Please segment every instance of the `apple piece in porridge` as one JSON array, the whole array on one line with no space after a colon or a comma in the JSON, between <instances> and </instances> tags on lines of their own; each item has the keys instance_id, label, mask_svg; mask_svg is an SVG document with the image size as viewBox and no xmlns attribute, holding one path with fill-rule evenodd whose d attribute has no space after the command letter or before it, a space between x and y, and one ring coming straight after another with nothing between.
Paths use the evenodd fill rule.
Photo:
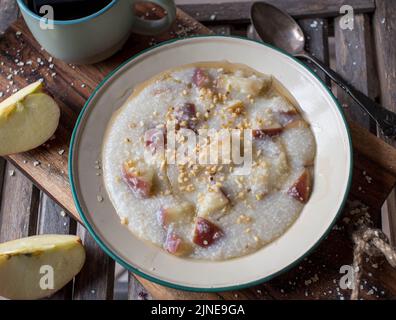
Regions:
<instances>
[{"instance_id":1,"label":"apple piece in porridge","mask_svg":"<svg viewBox=\"0 0 396 320\"><path fill-rule=\"evenodd\" d=\"M179 236L171 229L167 232L167 233L164 245L164 249L168 252L174 255L179 256L184 256L191 252L192 248L191 244L186 241Z\"/></svg>"},{"instance_id":2,"label":"apple piece in porridge","mask_svg":"<svg viewBox=\"0 0 396 320\"><path fill-rule=\"evenodd\" d=\"M207 217L213 213L221 211L225 209L229 203L229 200L220 188L216 188L215 190L212 189L198 196L198 211L197 213L199 217Z\"/></svg>"},{"instance_id":3,"label":"apple piece in porridge","mask_svg":"<svg viewBox=\"0 0 396 320\"><path fill-rule=\"evenodd\" d=\"M159 223L166 229L170 224L175 223L182 222L187 223L185 222L191 221L195 213L195 209L193 204L188 202L179 202L171 206L163 207L158 211L157 216Z\"/></svg>"},{"instance_id":4,"label":"apple piece in porridge","mask_svg":"<svg viewBox=\"0 0 396 320\"><path fill-rule=\"evenodd\" d=\"M310 196L311 192L311 175L309 169L304 169L304 170L295 183L292 185L288 191L288 194L293 197L299 201L303 203L307 202Z\"/></svg>"},{"instance_id":5,"label":"apple piece in porridge","mask_svg":"<svg viewBox=\"0 0 396 320\"><path fill-rule=\"evenodd\" d=\"M130 160L125 162L122 167L122 175L123 179L128 186L133 192L136 196L143 198L149 198L152 194L154 171L153 169L141 163Z\"/></svg>"},{"instance_id":6,"label":"apple piece in porridge","mask_svg":"<svg viewBox=\"0 0 396 320\"><path fill-rule=\"evenodd\" d=\"M207 247L211 245L219 239L224 235L222 230L216 225L210 221L205 219L199 216L196 220L193 239L194 243L201 247Z\"/></svg>"}]
</instances>

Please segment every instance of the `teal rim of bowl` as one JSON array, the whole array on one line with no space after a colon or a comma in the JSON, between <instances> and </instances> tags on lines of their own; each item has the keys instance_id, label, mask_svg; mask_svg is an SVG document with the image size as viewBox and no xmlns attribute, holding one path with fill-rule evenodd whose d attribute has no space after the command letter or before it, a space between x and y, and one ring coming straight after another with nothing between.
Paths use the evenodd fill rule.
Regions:
<instances>
[{"instance_id":1,"label":"teal rim of bowl","mask_svg":"<svg viewBox=\"0 0 396 320\"><path fill-rule=\"evenodd\" d=\"M340 104L324 82L320 79L318 75L300 61L282 50L265 43L243 37L234 36L212 35L198 35L182 38L168 40L149 48L145 49L128 59L107 75L95 89L85 104L78 118L73 131L70 144L68 163L69 176L72 194L76 207L86 227L92 236L103 250L113 259L121 265L133 273L155 283L171 288L193 292L219 292L239 290L255 286L264 283L293 268L313 251L329 233L344 208L351 187L353 167L353 154L352 141L348 124ZM345 126L349 143L349 151L350 155L349 172L347 185L343 199L337 213L328 228L312 247L307 250L303 255L282 269L263 278L242 284L214 288L210 287L206 288L190 287L169 282L149 275L135 268L111 251L102 240L91 226L80 205L75 188L73 174L73 150L80 123L92 99L103 85L124 66L143 54L162 46L185 40L196 38L230 38L248 41L257 43L275 50L289 57L309 71L322 85L326 90L335 103L337 107Z\"/></svg>"},{"instance_id":2,"label":"teal rim of bowl","mask_svg":"<svg viewBox=\"0 0 396 320\"><path fill-rule=\"evenodd\" d=\"M17 2L20 8L27 14L31 17L39 21L43 20L47 23L52 23L56 25L70 25L82 23L86 22L99 16L105 13L106 12L116 4L119 0L112 0L110 3L100 10L92 14L82 18L70 20L57 20L47 19L36 14L29 9L26 4L24 0L17 0Z\"/></svg>"}]
</instances>

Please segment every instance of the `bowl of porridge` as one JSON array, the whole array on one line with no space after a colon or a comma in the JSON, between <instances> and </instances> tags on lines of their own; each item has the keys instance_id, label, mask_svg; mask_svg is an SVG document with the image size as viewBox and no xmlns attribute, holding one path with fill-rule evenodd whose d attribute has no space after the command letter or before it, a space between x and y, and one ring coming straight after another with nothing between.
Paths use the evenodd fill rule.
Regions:
<instances>
[{"instance_id":1,"label":"bowl of porridge","mask_svg":"<svg viewBox=\"0 0 396 320\"><path fill-rule=\"evenodd\" d=\"M128 269L158 283L189 290L212 291L242 288L269 279L297 262L321 240L332 226L346 198L351 178L351 145L345 120L337 102L322 82L302 64L285 54L263 44L236 38L211 36L186 39L161 45L133 58L118 69L102 83L88 101L78 121L71 144L70 171L73 194L78 210L91 233L105 251Z\"/></svg>"}]
</instances>

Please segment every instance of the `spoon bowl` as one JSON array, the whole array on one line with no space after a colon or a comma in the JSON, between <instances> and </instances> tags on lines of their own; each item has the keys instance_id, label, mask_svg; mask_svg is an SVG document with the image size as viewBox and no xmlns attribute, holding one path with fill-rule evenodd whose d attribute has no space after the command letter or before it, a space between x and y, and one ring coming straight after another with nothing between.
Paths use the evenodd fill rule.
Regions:
<instances>
[{"instance_id":1,"label":"spoon bowl","mask_svg":"<svg viewBox=\"0 0 396 320\"><path fill-rule=\"evenodd\" d=\"M287 14L286 14L275 6L262 2L255 2L252 6L251 13L253 26L259 35L262 41L272 44L281 49L291 54L299 53L303 51L305 46L305 38L302 30L295 20Z\"/></svg>"}]
</instances>

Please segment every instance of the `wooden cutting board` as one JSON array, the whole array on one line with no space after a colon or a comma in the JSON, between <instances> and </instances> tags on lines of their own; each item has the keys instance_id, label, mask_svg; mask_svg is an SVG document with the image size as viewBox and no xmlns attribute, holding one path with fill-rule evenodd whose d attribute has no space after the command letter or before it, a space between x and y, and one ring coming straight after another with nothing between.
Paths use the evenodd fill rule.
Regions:
<instances>
[{"instance_id":1,"label":"wooden cutting board","mask_svg":"<svg viewBox=\"0 0 396 320\"><path fill-rule=\"evenodd\" d=\"M58 102L62 111L60 125L54 138L39 148L27 153L9 156L8 160L12 162L71 215L80 221L72 199L67 170L67 162L70 138L76 119L85 102L98 84L110 71L139 51L165 40L197 34L210 34L209 30L178 9L176 22L170 31L156 38L132 35L124 49L107 61L94 65L74 66L51 58L33 38L22 19L12 25L0 40L0 91L6 96L11 95L13 91L39 79L44 79L46 89ZM361 219L369 219L373 225L380 226L380 208L396 182L396 152L393 148L353 123L350 123L354 148L354 172L352 189L347 206L336 227L314 252L301 264L263 286L240 291L217 294L201 294L189 293L163 287L143 279L139 279L155 298L176 298L180 299L197 298L215 299L222 298L230 299L243 298L300 298L305 296L311 298L338 298L349 295L349 291L338 288L339 273L340 267L352 262L352 250L351 233L359 224ZM370 278L369 284L376 288L374 296L383 297L396 296L396 273L380 260L367 263L367 270L376 271L374 277L369 271L364 275ZM144 6L140 10L151 13L150 7ZM382 273L377 269L382 267Z\"/></svg>"}]
</instances>

